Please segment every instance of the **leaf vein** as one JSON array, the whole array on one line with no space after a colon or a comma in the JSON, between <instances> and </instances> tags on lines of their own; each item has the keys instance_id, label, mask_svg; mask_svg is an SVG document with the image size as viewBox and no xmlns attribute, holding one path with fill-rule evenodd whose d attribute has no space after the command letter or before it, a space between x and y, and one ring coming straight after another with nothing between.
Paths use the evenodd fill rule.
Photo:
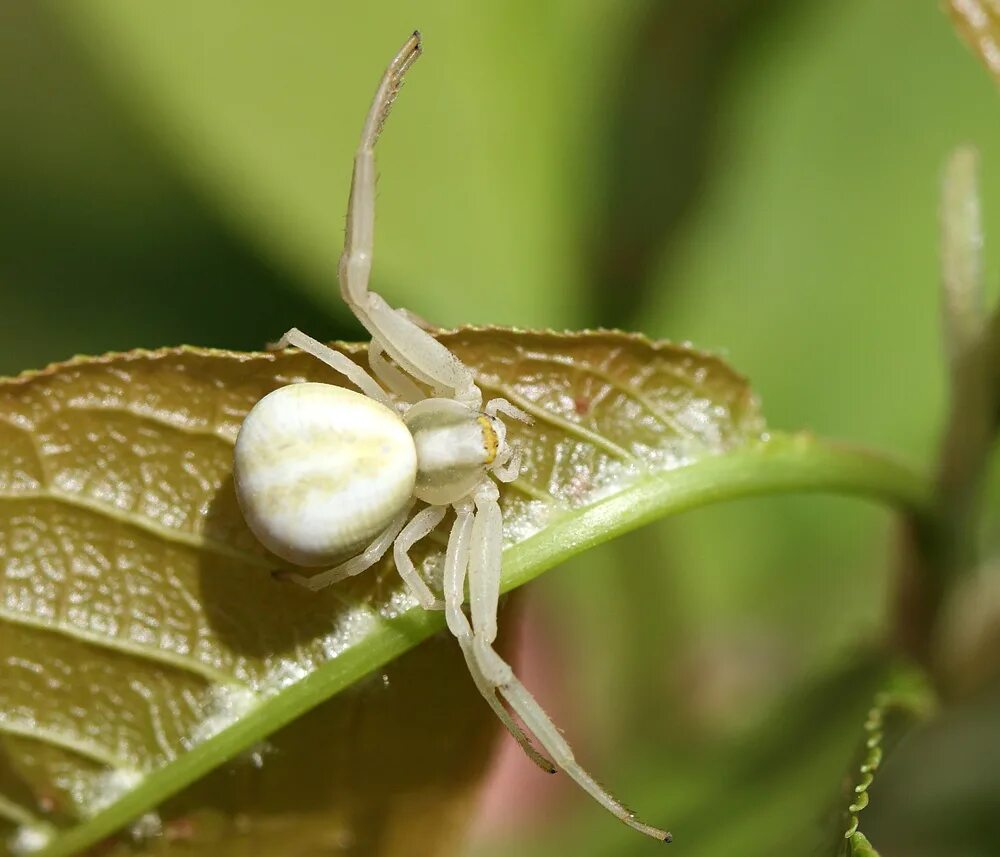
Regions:
<instances>
[{"instance_id":1,"label":"leaf vein","mask_svg":"<svg viewBox=\"0 0 1000 857\"><path fill-rule=\"evenodd\" d=\"M567 435L602 449L613 457L637 465L641 464L640 460L631 453L598 433L562 417L550 410L540 406L531 400L521 395L505 384L485 381L480 376L477 380L480 386L496 392L533 417L563 431Z\"/></svg>"},{"instance_id":2,"label":"leaf vein","mask_svg":"<svg viewBox=\"0 0 1000 857\"><path fill-rule=\"evenodd\" d=\"M19 723L0 716L0 733L26 738L51 745L115 770L135 770L134 766L130 764L105 748L75 736L40 727L35 723Z\"/></svg>"},{"instance_id":3,"label":"leaf vein","mask_svg":"<svg viewBox=\"0 0 1000 857\"><path fill-rule=\"evenodd\" d=\"M174 652L160 648L142 646L121 638L101 636L67 624L38 621L31 616L0 607L0 619L20 626L33 628L66 636L72 639L91 644L119 653L150 660L160 664L193 674L211 683L252 692L252 687L243 681L192 658L185 658Z\"/></svg>"},{"instance_id":4,"label":"leaf vein","mask_svg":"<svg viewBox=\"0 0 1000 857\"><path fill-rule=\"evenodd\" d=\"M45 823L28 809L0 792L0 818L4 818L16 824L31 827L40 827Z\"/></svg>"},{"instance_id":5,"label":"leaf vein","mask_svg":"<svg viewBox=\"0 0 1000 857\"><path fill-rule=\"evenodd\" d=\"M64 404L52 414L62 411L79 411L103 413L116 413L128 415L160 427L171 429L190 436L210 438L219 440L229 447L233 447L236 439L231 432L219 427L215 419L217 412L213 411L212 420L205 420L206 427L181 421L172 421L157 413L126 405L102 405L92 404L82 405ZM218 407L213 398L213 409Z\"/></svg>"},{"instance_id":6,"label":"leaf vein","mask_svg":"<svg viewBox=\"0 0 1000 857\"><path fill-rule=\"evenodd\" d=\"M273 571L275 564L266 557L242 551L199 533L190 533L168 527L153 520L134 513L112 507L99 501L51 488L8 492L0 492L0 501L35 500L48 500L95 513L144 531L162 540L218 555L257 567Z\"/></svg>"},{"instance_id":7,"label":"leaf vein","mask_svg":"<svg viewBox=\"0 0 1000 857\"><path fill-rule=\"evenodd\" d=\"M519 491L526 496L554 507L562 507L564 504L559 501L549 492L520 477L510 482L505 483L505 487L509 487Z\"/></svg>"},{"instance_id":8,"label":"leaf vein","mask_svg":"<svg viewBox=\"0 0 1000 857\"><path fill-rule=\"evenodd\" d=\"M557 365L565 368L569 368L584 374L588 374L599 379L609 386L620 391L637 402L652 416L664 426L678 434L685 436L689 434L674 418L660 408L639 388L620 379L604 369L591 365L581 365L575 362L570 358L563 358L558 355L544 356L536 354L529 354L524 357L526 362Z\"/></svg>"}]
</instances>

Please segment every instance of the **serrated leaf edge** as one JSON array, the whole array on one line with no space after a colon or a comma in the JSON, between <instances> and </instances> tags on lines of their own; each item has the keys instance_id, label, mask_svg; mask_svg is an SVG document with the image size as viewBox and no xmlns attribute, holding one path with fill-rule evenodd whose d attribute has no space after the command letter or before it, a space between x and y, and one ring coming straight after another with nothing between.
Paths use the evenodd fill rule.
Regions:
<instances>
[{"instance_id":1,"label":"serrated leaf edge","mask_svg":"<svg viewBox=\"0 0 1000 857\"><path fill-rule=\"evenodd\" d=\"M435 338L444 339L468 333L487 335L493 333L570 339L612 337L627 343L649 347L655 353L671 351L688 354L696 358L717 363L736 381L750 386L747 377L736 371L721 354L694 346L690 343L650 338L644 334L611 328L589 328L577 331L542 328L525 328L494 325L463 325L455 328L432 330ZM101 364L123 359L136 360L184 355L228 357L243 361L272 357L279 352L265 351L248 351L182 344L151 349L137 348L124 351L111 351L96 355L75 355L64 360L51 362L41 369L28 369L12 376L0 376L0 384L21 383L43 376L54 374L62 369L73 368L93 363ZM362 355L368 347L366 342L348 342L334 339L329 345L350 355Z\"/></svg>"},{"instance_id":2,"label":"serrated leaf edge","mask_svg":"<svg viewBox=\"0 0 1000 857\"><path fill-rule=\"evenodd\" d=\"M918 720L923 720L929 717L935 705L930 687L922 673L909 668L899 675L899 688L878 692L864 722L864 742L865 756L859 767L853 788L854 800L848 807L848 827L843 837L849 844L849 857L879 857L879 853L859 828L860 814L870 803L869 790L884 759L885 753L884 741L886 716L890 710L897 709L908 713Z\"/></svg>"},{"instance_id":3,"label":"serrated leaf edge","mask_svg":"<svg viewBox=\"0 0 1000 857\"><path fill-rule=\"evenodd\" d=\"M885 712L892 701L892 695L887 692L881 692L876 695L874 704L869 710L864 725L866 755L859 768L859 777L855 783L853 791L856 796L853 803L848 806L849 818L849 826L843 837L851 841L853 854L855 846L854 838L857 833L866 844L863 834L859 834L859 814L869 803L868 789L874 780L874 776L881 764L883 756L882 742L884 737L883 725Z\"/></svg>"}]
</instances>

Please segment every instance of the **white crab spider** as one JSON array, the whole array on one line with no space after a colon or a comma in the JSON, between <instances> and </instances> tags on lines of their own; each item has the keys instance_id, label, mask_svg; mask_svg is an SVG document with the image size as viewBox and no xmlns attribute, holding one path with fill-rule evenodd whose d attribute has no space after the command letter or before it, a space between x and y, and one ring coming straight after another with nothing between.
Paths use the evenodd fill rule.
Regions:
<instances>
[{"instance_id":1,"label":"white crab spider","mask_svg":"<svg viewBox=\"0 0 1000 857\"><path fill-rule=\"evenodd\" d=\"M670 842L670 834L641 822L581 767L558 729L494 650L501 568L502 518L496 481L511 482L520 472L519 450L507 443L503 416L527 422L529 417L502 398L484 403L472 372L407 312L395 309L368 287L373 251L375 184L374 147L406 71L420 54L420 34L414 33L388 67L367 117L354 165L345 244L338 271L342 297L371 335L368 360L376 379L343 355L293 328L275 347L294 346L309 353L347 377L362 393L324 384L302 383L279 388L259 401L245 419L236 442L234 472L237 495L247 524L266 547L294 565L321 567L348 556L348 560L311 576L283 575L314 591L362 572L380 560L392 545L396 568L411 593L424 609L444 609L449 630L458 640L475 684L500 719L536 764L553 773L557 765L621 821L649 836ZM443 602L432 592L407 555L410 548L440 525L450 506L455 512L444 563ZM497 696L498 692L549 756L540 754ZM468 579L471 622L463 610ZM413 515L417 500L428 505Z\"/></svg>"}]
</instances>

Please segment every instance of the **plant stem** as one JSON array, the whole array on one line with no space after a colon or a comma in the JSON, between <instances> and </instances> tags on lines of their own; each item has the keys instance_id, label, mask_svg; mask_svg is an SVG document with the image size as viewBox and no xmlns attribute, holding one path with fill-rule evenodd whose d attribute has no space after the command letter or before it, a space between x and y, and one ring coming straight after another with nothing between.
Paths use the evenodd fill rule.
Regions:
<instances>
[{"instance_id":1,"label":"plant stem","mask_svg":"<svg viewBox=\"0 0 1000 857\"><path fill-rule=\"evenodd\" d=\"M1000 422L1000 306L988 311L984 291L983 239L978 186L978 154L971 147L960 147L953 152L945 168L941 209L943 339L949 374L950 401L936 469L932 526L920 526L910 519L904 522L891 625L896 648L931 671L941 691L946 677L938 673L935 655L940 621L953 588L973 571L978 563L976 537L979 522L982 489Z\"/></svg>"},{"instance_id":2,"label":"plant stem","mask_svg":"<svg viewBox=\"0 0 1000 857\"><path fill-rule=\"evenodd\" d=\"M932 492L930 481L893 459L855 446L824 441L807 434L787 435L773 434L766 440L640 481L616 495L562 521L555 521L541 536L525 540L504 554L504 592L529 581L542 571L575 554L656 519L721 501L753 496L794 493L833 493L863 497L896 507L923 525L930 517Z\"/></svg>"}]
</instances>

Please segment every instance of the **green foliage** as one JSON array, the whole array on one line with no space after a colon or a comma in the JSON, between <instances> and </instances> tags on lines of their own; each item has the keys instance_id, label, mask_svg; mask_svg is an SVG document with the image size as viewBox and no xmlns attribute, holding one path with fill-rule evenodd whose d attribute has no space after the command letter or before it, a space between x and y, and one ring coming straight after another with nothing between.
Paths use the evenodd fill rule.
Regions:
<instances>
[{"instance_id":1,"label":"green foliage","mask_svg":"<svg viewBox=\"0 0 1000 857\"><path fill-rule=\"evenodd\" d=\"M418 25L435 60L416 69L393 118L393 130L380 145L380 167L393 192L380 197L377 282L395 303L400 296L442 325L475 322L560 325L579 323L573 289L579 273L576 257L568 252L581 190L568 180L585 175L592 107L587 100L559 95L602 87L619 31L630 19L604 0L573 4L572 14L520 0L484 8L434 1L416 11L402 3L359 6L302 0L290 8L265 4L185 2L146 9L113 1L58 7L58 14L86 40L115 86L162 143L239 226L290 267L300 284L333 312L343 312L333 285L353 153L374 87L384 67L386 48Z\"/></svg>"}]
</instances>

